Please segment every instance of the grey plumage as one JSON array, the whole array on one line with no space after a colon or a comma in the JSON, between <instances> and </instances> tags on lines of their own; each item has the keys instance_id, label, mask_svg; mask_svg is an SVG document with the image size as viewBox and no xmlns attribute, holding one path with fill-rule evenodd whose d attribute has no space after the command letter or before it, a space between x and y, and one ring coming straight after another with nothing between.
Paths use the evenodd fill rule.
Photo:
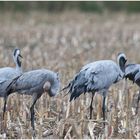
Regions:
<instances>
[{"instance_id":1,"label":"grey plumage","mask_svg":"<svg viewBox=\"0 0 140 140\"><path fill-rule=\"evenodd\" d=\"M13 58L16 65L16 68L8 67L0 68L0 97L4 97L5 96L5 92L7 87L10 83L14 79L20 75L22 74L22 70L21 65L20 57L23 57L20 55L20 51L19 49L15 49L13 53Z\"/></svg>"},{"instance_id":2,"label":"grey plumage","mask_svg":"<svg viewBox=\"0 0 140 140\"><path fill-rule=\"evenodd\" d=\"M135 82L135 75L139 72L140 68L140 64L128 64L127 66L126 64L125 71L125 76L126 80L127 78L132 81Z\"/></svg>"},{"instance_id":3,"label":"grey plumage","mask_svg":"<svg viewBox=\"0 0 140 140\"><path fill-rule=\"evenodd\" d=\"M20 57L23 57L20 55L20 51L19 49L15 49L13 53L13 58L16 65L16 68L8 67L0 68L0 97L3 97L4 99L3 117L4 120L4 116L6 109L6 107L7 99L10 93L9 91L11 87L15 81L21 74L22 73L21 64Z\"/></svg>"},{"instance_id":4,"label":"grey plumage","mask_svg":"<svg viewBox=\"0 0 140 140\"><path fill-rule=\"evenodd\" d=\"M33 129L33 136L35 136L35 131L34 133L35 128L34 123L34 106L36 102L41 96L44 92L49 92L47 93L51 96L55 96L58 92L60 87L60 81L58 73L56 73L52 71L45 69L38 69L40 70L35 70L23 73L22 76L19 77L13 86L11 91L9 92L18 92L18 94L32 95L32 104L30 109L31 115L31 125Z\"/></svg>"},{"instance_id":5,"label":"grey plumage","mask_svg":"<svg viewBox=\"0 0 140 140\"><path fill-rule=\"evenodd\" d=\"M79 73L76 74L76 75L70 83L63 89L69 89L68 93L70 93L70 101L77 98L78 97L83 93L90 92L92 92L94 97L94 93L100 91L100 94L104 96L104 98L106 97L108 89L112 84L117 82L124 78L124 69L126 61L126 56L122 53L121 52L118 56L118 60L119 66L113 61L111 60L102 60L87 64L81 69ZM104 100L105 102L105 99Z\"/></svg>"},{"instance_id":6,"label":"grey plumage","mask_svg":"<svg viewBox=\"0 0 140 140\"><path fill-rule=\"evenodd\" d=\"M58 74L52 71L45 69L41 69L39 70L35 70L23 73L23 75L18 79L13 87L13 91L15 92L15 91L19 93L17 94L23 94L32 95L36 93L36 94L41 95L44 91L43 87L46 81L50 82L51 86L50 90L48 92L50 96L53 96L57 94L60 86L60 82Z\"/></svg>"},{"instance_id":7,"label":"grey plumage","mask_svg":"<svg viewBox=\"0 0 140 140\"><path fill-rule=\"evenodd\" d=\"M73 99L75 99L81 95L83 93L95 91L104 91L108 90L108 89L112 84L117 82L123 78L124 74L120 69L116 63L110 60L102 60L98 61L88 64L81 69L79 73L75 76L73 80L72 80L67 88L71 89L69 91L71 94L70 101Z\"/></svg>"},{"instance_id":8,"label":"grey plumage","mask_svg":"<svg viewBox=\"0 0 140 140\"><path fill-rule=\"evenodd\" d=\"M140 86L140 71L138 71L135 76L134 78L134 82L139 86Z\"/></svg>"}]
</instances>

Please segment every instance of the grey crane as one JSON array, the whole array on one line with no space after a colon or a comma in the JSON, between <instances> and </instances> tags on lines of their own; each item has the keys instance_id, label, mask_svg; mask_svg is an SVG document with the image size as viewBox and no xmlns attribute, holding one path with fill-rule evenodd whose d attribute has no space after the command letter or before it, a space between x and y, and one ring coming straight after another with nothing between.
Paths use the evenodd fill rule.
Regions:
<instances>
[{"instance_id":1,"label":"grey crane","mask_svg":"<svg viewBox=\"0 0 140 140\"><path fill-rule=\"evenodd\" d=\"M7 88L9 88L9 85L12 85L13 81L17 79L22 73L21 63L21 59L19 58L23 58L22 57L20 53L20 49L14 49L13 54L13 58L16 65L16 68L8 67L0 68L0 97L3 97L4 99L4 104L3 113L3 117L4 119L4 114L6 110L6 105L7 99L9 95L8 96L8 92Z\"/></svg>"},{"instance_id":2,"label":"grey crane","mask_svg":"<svg viewBox=\"0 0 140 140\"><path fill-rule=\"evenodd\" d=\"M124 78L124 76L125 64L127 60L125 54L123 53L119 53L118 55L118 59L119 67L114 61L110 60L102 60L93 62L88 64L83 67L82 68L79 73L76 74L76 75L70 83L65 87L61 90L69 89L68 92L68 93L72 94L70 96L70 101L74 100L78 97L83 93L90 92L92 93L92 97L90 107L90 120L92 117L92 112L93 108L92 106L93 98L95 94L95 92L100 92L100 93L103 97L103 104L102 108L103 116L103 120L105 120L105 101L109 87L113 84Z\"/></svg>"},{"instance_id":3,"label":"grey crane","mask_svg":"<svg viewBox=\"0 0 140 140\"><path fill-rule=\"evenodd\" d=\"M50 95L48 96L54 96L58 93L60 86L60 79L58 73L56 73L52 71L45 69L37 69L39 70L34 70L23 73L16 81L9 92L11 93L13 92L17 92L19 94L31 95L32 97L32 103L30 108L31 116L31 125L33 132L33 137L35 137L35 133L34 118L34 106L36 102L41 96L44 92L46 92Z\"/></svg>"},{"instance_id":4,"label":"grey crane","mask_svg":"<svg viewBox=\"0 0 140 140\"><path fill-rule=\"evenodd\" d=\"M134 83L136 83L140 88L140 64L128 64L127 66L126 64L125 71L125 78L128 79ZM139 89L139 93L137 101L136 114L138 113L139 102L140 98L140 91Z\"/></svg>"}]
</instances>

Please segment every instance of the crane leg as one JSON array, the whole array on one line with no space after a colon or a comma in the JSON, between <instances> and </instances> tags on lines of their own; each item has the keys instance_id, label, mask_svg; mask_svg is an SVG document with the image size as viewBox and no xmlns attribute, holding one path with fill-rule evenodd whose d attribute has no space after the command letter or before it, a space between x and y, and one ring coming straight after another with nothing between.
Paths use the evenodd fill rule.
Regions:
<instances>
[{"instance_id":1,"label":"crane leg","mask_svg":"<svg viewBox=\"0 0 140 140\"><path fill-rule=\"evenodd\" d=\"M103 122L104 120L105 121L105 103L106 97L104 95L103 100L102 110L103 114ZM104 127L105 126L105 122L104 123Z\"/></svg>"},{"instance_id":2,"label":"crane leg","mask_svg":"<svg viewBox=\"0 0 140 140\"><path fill-rule=\"evenodd\" d=\"M4 97L4 101L3 114L3 129L5 135L6 133L6 123L5 116L6 108L7 100L7 96Z\"/></svg>"},{"instance_id":3,"label":"crane leg","mask_svg":"<svg viewBox=\"0 0 140 140\"><path fill-rule=\"evenodd\" d=\"M4 118L6 110L7 99L7 95L5 98L4 96L4 102L3 115L3 121L4 119Z\"/></svg>"},{"instance_id":4,"label":"crane leg","mask_svg":"<svg viewBox=\"0 0 140 140\"><path fill-rule=\"evenodd\" d=\"M139 89L139 93L138 97L136 110L136 114L138 114L139 103L140 99L140 91Z\"/></svg>"},{"instance_id":5,"label":"crane leg","mask_svg":"<svg viewBox=\"0 0 140 140\"><path fill-rule=\"evenodd\" d=\"M90 119L92 119L92 114L93 108L92 103L93 105L93 100L95 93L96 92L92 92L92 97L90 107Z\"/></svg>"},{"instance_id":6,"label":"crane leg","mask_svg":"<svg viewBox=\"0 0 140 140\"><path fill-rule=\"evenodd\" d=\"M32 135L34 139L35 137L35 132L34 119L34 114L35 114L34 110L34 106L38 98L36 98L38 97L34 98L32 105L30 109L31 115L31 126L33 131Z\"/></svg>"}]
</instances>

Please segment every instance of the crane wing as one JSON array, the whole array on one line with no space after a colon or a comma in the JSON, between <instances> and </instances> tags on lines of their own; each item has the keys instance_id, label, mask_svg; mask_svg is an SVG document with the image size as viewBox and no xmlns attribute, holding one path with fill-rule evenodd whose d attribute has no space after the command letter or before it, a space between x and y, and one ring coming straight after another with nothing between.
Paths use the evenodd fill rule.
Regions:
<instances>
[{"instance_id":1,"label":"crane wing","mask_svg":"<svg viewBox=\"0 0 140 140\"><path fill-rule=\"evenodd\" d=\"M4 83L5 81L6 83L6 79L0 79L0 85Z\"/></svg>"},{"instance_id":2,"label":"crane wing","mask_svg":"<svg viewBox=\"0 0 140 140\"><path fill-rule=\"evenodd\" d=\"M137 73L134 78L134 79L136 83L139 82L140 82L140 71L138 72Z\"/></svg>"},{"instance_id":3,"label":"crane wing","mask_svg":"<svg viewBox=\"0 0 140 140\"><path fill-rule=\"evenodd\" d=\"M41 81L45 78L43 73L33 73L35 74L29 73L25 73L17 80L16 84L17 90L23 89L22 90L30 89L40 84Z\"/></svg>"},{"instance_id":4,"label":"crane wing","mask_svg":"<svg viewBox=\"0 0 140 140\"><path fill-rule=\"evenodd\" d=\"M135 75L139 72L140 68L140 65L138 64L130 64L126 66L125 71L125 77L134 82L135 80Z\"/></svg>"}]
</instances>

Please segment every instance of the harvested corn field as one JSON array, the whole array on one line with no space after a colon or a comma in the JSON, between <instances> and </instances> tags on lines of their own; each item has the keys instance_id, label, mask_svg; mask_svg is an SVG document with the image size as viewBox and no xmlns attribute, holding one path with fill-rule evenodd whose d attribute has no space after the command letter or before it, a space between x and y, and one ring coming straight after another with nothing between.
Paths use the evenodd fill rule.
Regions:
<instances>
[{"instance_id":1,"label":"harvested corn field","mask_svg":"<svg viewBox=\"0 0 140 140\"><path fill-rule=\"evenodd\" d=\"M23 13L5 12L0 14L0 67L7 67L5 66L15 67L12 57L12 52L14 48L20 48L23 57L22 64L23 72L35 69L46 68L59 73L61 81L61 89L68 84L68 83L81 68L83 66L88 63L98 60L109 59L116 61L118 52L124 52L128 59L127 63L140 63L140 14L110 13L99 14L72 12L56 13L49 14L45 12L35 12ZM66 95L66 91L60 93L51 99L48 94L44 93L35 105L35 118L36 138L67 138L65 139L77 138L140 138L140 107L138 114L135 114L136 104L139 89L136 85L129 81L122 80L122 81L110 87L107 98L106 111L106 124L104 129L102 118L102 96L96 93L93 103L93 120L89 119L89 107L91 99L91 94L83 94L77 99L69 104L69 95ZM16 93L9 95L6 113L6 128L7 134L6 138L32 138L32 131L30 123L30 113L31 97L26 95L19 95ZM0 125L2 125L3 98L0 98ZM2 133L2 126L1 128L0 132ZM1 133L0 138L3 138Z\"/></svg>"}]
</instances>

